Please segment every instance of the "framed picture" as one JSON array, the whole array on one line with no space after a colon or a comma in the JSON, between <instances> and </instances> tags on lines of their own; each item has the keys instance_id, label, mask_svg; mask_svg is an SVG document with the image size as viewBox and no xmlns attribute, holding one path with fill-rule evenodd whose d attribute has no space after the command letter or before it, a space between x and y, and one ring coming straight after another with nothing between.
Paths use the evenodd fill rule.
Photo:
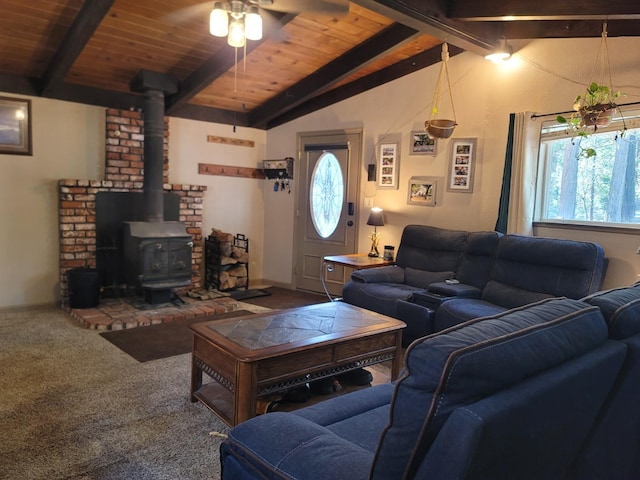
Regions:
<instances>
[{"instance_id":1,"label":"framed picture","mask_svg":"<svg viewBox=\"0 0 640 480\"><path fill-rule=\"evenodd\" d=\"M429 177L411 177L409 183L407 203L412 205L431 206L436 206L437 181Z\"/></svg>"},{"instance_id":2,"label":"framed picture","mask_svg":"<svg viewBox=\"0 0 640 480\"><path fill-rule=\"evenodd\" d=\"M428 155L437 156L437 139L429 136L427 132L423 131L412 131L410 137L410 155Z\"/></svg>"},{"instance_id":3,"label":"framed picture","mask_svg":"<svg viewBox=\"0 0 640 480\"><path fill-rule=\"evenodd\" d=\"M476 149L477 139L473 138L451 140L451 156L449 166L447 191L466 193L472 193L474 180Z\"/></svg>"},{"instance_id":4,"label":"framed picture","mask_svg":"<svg viewBox=\"0 0 640 480\"><path fill-rule=\"evenodd\" d=\"M0 154L28 155L32 155L31 128L31 101L27 99L21 99L5 97L0 97Z\"/></svg>"},{"instance_id":5,"label":"framed picture","mask_svg":"<svg viewBox=\"0 0 640 480\"><path fill-rule=\"evenodd\" d=\"M379 143L379 162L377 170L378 187L383 187L398 188L399 153L399 143Z\"/></svg>"}]
</instances>

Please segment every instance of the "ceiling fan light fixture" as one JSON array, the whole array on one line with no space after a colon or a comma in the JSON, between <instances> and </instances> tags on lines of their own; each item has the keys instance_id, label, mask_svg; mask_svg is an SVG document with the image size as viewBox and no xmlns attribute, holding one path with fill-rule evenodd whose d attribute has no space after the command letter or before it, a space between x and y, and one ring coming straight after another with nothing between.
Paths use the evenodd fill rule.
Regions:
<instances>
[{"instance_id":1,"label":"ceiling fan light fixture","mask_svg":"<svg viewBox=\"0 0 640 480\"><path fill-rule=\"evenodd\" d=\"M239 48L244 47L245 43L245 34L244 27L241 21L237 20L233 20L229 25L229 31L227 39L228 44L233 47Z\"/></svg>"},{"instance_id":2,"label":"ceiling fan light fixture","mask_svg":"<svg viewBox=\"0 0 640 480\"><path fill-rule=\"evenodd\" d=\"M245 37L249 40L258 40L262 39L262 28L263 26L262 19L256 6L250 6L245 14L244 21L245 33Z\"/></svg>"},{"instance_id":3,"label":"ceiling fan light fixture","mask_svg":"<svg viewBox=\"0 0 640 480\"><path fill-rule=\"evenodd\" d=\"M219 37L224 37L228 35L229 29L229 22L227 10L224 8L224 4L221 2L215 2L214 7L210 15L210 31L211 35Z\"/></svg>"},{"instance_id":4,"label":"ceiling fan light fixture","mask_svg":"<svg viewBox=\"0 0 640 480\"><path fill-rule=\"evenodd\" d=\"M485 59L489 60L495 63L498 63L509 60L512 56L513 50L511 46L507 44L506 38L503 37L501 44L489 54L485 56Z\"/></svg>"}]
</instances>

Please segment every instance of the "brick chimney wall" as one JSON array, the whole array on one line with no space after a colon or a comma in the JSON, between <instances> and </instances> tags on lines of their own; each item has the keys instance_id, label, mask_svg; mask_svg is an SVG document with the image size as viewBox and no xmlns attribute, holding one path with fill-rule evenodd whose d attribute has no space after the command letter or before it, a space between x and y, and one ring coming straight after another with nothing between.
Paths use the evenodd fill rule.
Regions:
<instances>
[{"instance_id":1,"label":"brick chimney wall","mask_svg":"<svg viewBox=\"0 0 640 480\"><path fill-rule=\"evenodd\" d=\"M106 160L104 180L59 180L58 185L59 211L60 290L62 306L67 306L68 299L67 271L74 268L85 267L96 268L96 223L95 202L97 192L142 192L143 186L144 123L141 112L125 110L106 109ZM202 215L205 186L174 184L168 184L168 144L169 134L167 118L165 120L163 180L165 192L176 193L180 198L179 220L185 223L187 231L193 238L192 265L192 288L202 287L201 268L203 257Z\"/></svg>"}]
</instances>

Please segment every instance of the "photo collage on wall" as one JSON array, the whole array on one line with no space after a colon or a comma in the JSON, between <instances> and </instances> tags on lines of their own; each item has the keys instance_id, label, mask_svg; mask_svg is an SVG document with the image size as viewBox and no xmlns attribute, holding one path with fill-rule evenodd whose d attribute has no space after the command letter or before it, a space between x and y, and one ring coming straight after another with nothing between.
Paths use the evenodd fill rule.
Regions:
<instances>
[{"instance_id":1,"label":"photo collage on wall","mask_svg":"<svg viewBox=\"0 0 640 480\"><path fill-rule=\"evenodd\" d=\"M470 193L473 189L473 184L475 145L475 139L454 139L452 142L451 160L450 165L448 191L458 191Z\"/></svg>"}]
</instances>

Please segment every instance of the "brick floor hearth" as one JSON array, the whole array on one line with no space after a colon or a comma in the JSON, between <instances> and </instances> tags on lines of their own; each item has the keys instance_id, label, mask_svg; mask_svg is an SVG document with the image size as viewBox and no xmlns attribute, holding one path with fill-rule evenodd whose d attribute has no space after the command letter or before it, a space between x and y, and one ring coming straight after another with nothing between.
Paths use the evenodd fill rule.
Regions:
<instances>
[{"instance_id":1,"label":"brick floor hearth","mask_svg":"<svg viewBox=\"0 0 640 480\"><path fill-rule=\"evenodd\" d=\"M185 304L174 305L174 304L155 306L141 304L134 299L128 298L111 298L101 299L97 308L75 309L66 308L69 314L87 328L99 330L119 330L194 318L234 311L239 309L239 302L230 297L226 297L209 300L200 300L185 296L181 298Z\"/></svg>"}]
</instances>

